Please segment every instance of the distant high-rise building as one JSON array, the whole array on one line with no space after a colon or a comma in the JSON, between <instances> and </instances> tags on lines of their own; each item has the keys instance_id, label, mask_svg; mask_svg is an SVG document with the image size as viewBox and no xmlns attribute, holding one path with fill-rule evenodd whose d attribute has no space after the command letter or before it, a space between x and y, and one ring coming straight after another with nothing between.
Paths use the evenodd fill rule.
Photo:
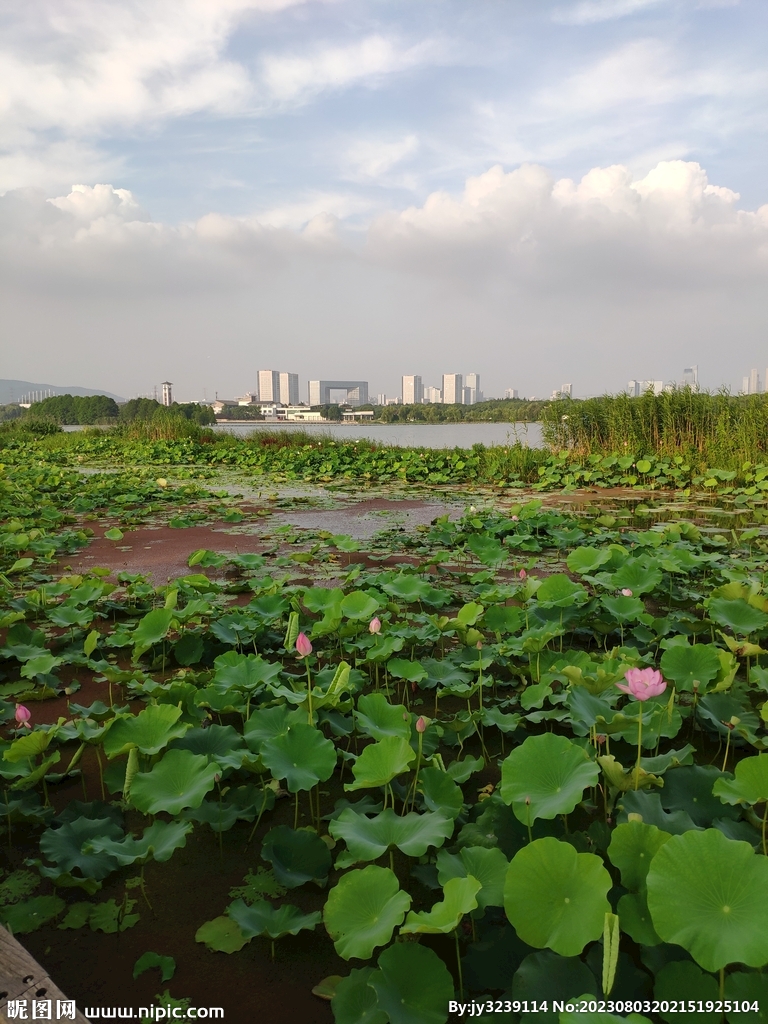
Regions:
<instances>
[{"instance_id":1,"label":"distant high-rise building","mask_svg":"<svg viewBox=\"0 0 768 1024\"><path fill-rule=\"evenodd\" d=\"M379 393L377 394L376 405L379 406L387 406L387 398L386 394Z\"/></svg>"},{"instance_id":2,"label":"distant high-rise building","mask_svg":"<svg viewBox=\"0 0 768 1024\"><path fill-rule=\"evenodd\" d=\"M694 365L689 367L684 368L683 374L682 387L688 387L694 391L698 391L698 365Z\"/></svg>"},{"instance_id":3,"label":"distant high-rise building","mask_svg":"<svg viewBox=\"0 0 768 1024\"><path fill-rule=\"evenodd\" d=\"M172 389L172 382L166 381L161 384L162 390L162 402L163 406L170 406L173 404Z\"/></svg>"},{"instance_id":4,"label":"distant high-rise building","mask_svg":"<svg viewBox=\"0 0 768 1024\"><path fill-rule=\"evenodd\" d=\"M660 395L664 389L663 381L649 380L630 380L627 386L627 393L632 397L640 397L650 390L655 395Z\"/></svg>"},{"instance_id":5,"label":"distant high-rise building","mask_svg":"<svg viewBox=\"0 0 768 1024\"><path fill-rule=\"evenodd\" d=\"M334 404L339 404L337 396L332 402L331 392L345 391L346 395L342 402L353 407L368 404L368 381L340 381L318 380L308 382L308 394L310 406L318 406Z\"/></svg>"},{"instance_id":6,"label":"distant high-rise building","mask_svg":"<svg viewBox=\"0 0 768 1024\"><path fill-rule=\"evenodd\" d=\"M423 399L425 403L434 404L441 404L443 400L443 391L439 388L429 386L429 387L424 388L424 397Z\"/></svg>"},{"instance_id":7,"label":"distant high-rise building","mask_svg":"<svg viewBox=\"0 0 768 1024\"><path fill-rule=\"evenodd\" d=\"M259 400L263 403L272 403L280 401L280 375L279 371L267 370L258 370L258 384Z\"/></svg>"},{"instance_id":8,"label":"distant high-rise building","mask_svg":"<svg viewBox=\"0 0 768 1024\"><path fill-rule=\"evenodd\" d=\"M299 403L299 381L298 374L280 371L279 376L279 400L283 405L292 406L297 406Z\"/></svg>"},{"instance_id":9,"label":"distant high-rise building","mask_svg":"<svg viewBox=\"0 0 768 1024\"><path fill-rule=\"evenodd\" d=\"M443 374L442 379L442 392L444 404L463 404L463 378L462 374Z\"/></svg>"},{"instance_id":10,"label":"distant high-rise building","mask_svg":"<svg viewBox=\"0 0 768 1024\"><path fill-rule=\"evenodd\" d=\"M750 371L748 376L744 378L744 393L751 395L761 393L762 387L760 376L756 368L750 369Z\"/></svg>"},{"instance_id":11,"label":"distant high-rise building","mask_svg":"<svg viewBox=\"0 0 768 1024\"><path fill-rule=\"evenodd\" d=\"M465 399L464 404L472 405L483 400L483 396L480 387L480 375L477 373L470 373L464 376L464 389Z\"/></svg>"},{"instance_id":12,"label":"distant high-rise building","mask_svg":"<svg viewBox=\"0 0 768 1024\"><path fill-rule=\"evenodd\" d=\"M519 399L519 393L518 389L507 388L504 393L504 399Z\"/></svg>"},{"instance_id":13,"label":"distant high-rise building","mask_svg":"<svg viewBox=\"0 0 768 1024\"><path fill-rule=\"evenodd\" d=\"M404 376L402 378L402 400L403 404L421 404L424 400L424 390L421 376L415 375Z\"/></svg>"}]
</instances>

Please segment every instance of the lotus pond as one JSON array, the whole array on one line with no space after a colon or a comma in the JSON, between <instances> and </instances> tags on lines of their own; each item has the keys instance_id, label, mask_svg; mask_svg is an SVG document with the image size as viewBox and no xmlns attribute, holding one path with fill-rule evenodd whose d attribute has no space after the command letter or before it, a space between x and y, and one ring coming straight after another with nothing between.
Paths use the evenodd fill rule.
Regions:
<instances>
[{"instance_id":1,"label":"lotus pond","mask_svg":"<svg viewBox=\"0 0 768 1024\"><path fill-rule=\"evenodd\" d=\"M410 530L385 529L369 540L279 522L275 503L245 501L186 470L139 469L87 474L42 460L7 464L0 494L0 708L2 760L0 917L81 1006L169 1004L225 1007L228 1020L294 1020L356 1024L443 1024L454 1000L481 1021L759 1021L768 1013L768 757L768 705L766 546L759 492L730 506L634 496L596 506L589 495L573 504L517 493L477 492L474 505ZM223 543L189 550L184 572L166 581L120 570L120 552L142 522L181 531L205 522L249 536L253 550L237 553L237 534L211 533ZM69 568L95 533L115 549L115 559L75 573ZM570 1013L555 1006L580 1000L614 1002L614 1012Z\"/></svg>"}]
</instances>

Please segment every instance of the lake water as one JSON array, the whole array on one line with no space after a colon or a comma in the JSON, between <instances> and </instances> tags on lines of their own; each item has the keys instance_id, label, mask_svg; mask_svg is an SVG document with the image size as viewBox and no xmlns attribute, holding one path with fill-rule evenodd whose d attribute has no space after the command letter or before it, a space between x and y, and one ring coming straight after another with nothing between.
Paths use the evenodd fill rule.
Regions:
<instances>
[{"instance_id":1,"label":"lake water","mask_svg":"<svg viewBox=\"0 0 768 1024\"><path fill-rule=\"evenodd\" d=\"M369 439L387 445L410 447L447 448L470 448L475 444L481 443L487 446L512 444L518 441L529 447L543 447L541 424L535 423L467 423L445 424L324 423L314 424L305 422L299 423L235 422L217 424L213 429L219 432L228 432L242 437L260 430L289 432L293 430L305 431L319 437L329 436L339 440Z\"/></svg>"}]
</instances>

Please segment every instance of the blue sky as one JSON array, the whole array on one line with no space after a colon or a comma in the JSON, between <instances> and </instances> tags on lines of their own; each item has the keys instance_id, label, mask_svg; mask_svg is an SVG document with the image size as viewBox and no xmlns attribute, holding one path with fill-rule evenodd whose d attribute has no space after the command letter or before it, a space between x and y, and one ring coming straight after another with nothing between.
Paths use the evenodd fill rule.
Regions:
<instances>
[{"instance_id":1,"label":"blue sky","mask_svg":"<svg viewBox=\"0 0 768 1024\"><path fill-rule=\"evenodd\" d=\"M399 373L420 372L433 383L441 372L479 369L489 381L539 394L573 378L577 394L619 389L630 376L674 378L688 361L699 361L706 385L738 385L750 366L768 364L764 294L768 190L766 143L768 6L755 0L436 0L372 2L365 0L178 0L173 4L84 0L41 0L0 14L0 139L0 243L10 266L7 376L101 385L119 393L146 391L183 359L182 389L231 391L260 366L288 357L303 376L368 375L373 389L396 393ZM104 348L105 335L135 353L136 366L121 367ZM214 333L229 358L213 373L206 347ZM523 243L537 253L535 266L517 252ZM466 186L479 179L482 200Z\"/></svg>"}]
</instances>

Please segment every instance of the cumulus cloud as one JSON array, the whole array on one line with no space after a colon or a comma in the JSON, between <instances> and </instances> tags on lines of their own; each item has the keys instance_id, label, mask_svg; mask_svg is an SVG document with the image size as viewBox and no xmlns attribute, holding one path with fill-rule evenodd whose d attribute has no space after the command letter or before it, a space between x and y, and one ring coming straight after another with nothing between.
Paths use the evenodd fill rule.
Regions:
<instances>
[{"instance_id":1,"label":"cumulus cloud","mask_svg":"<svg viewBox=\"0 0 768 1024\"><path fill-rule=\"evenodd\" d=\"M579 180L556 178L543 166L525 165L508 172L498 165L467 181L462 193L434 192L421 204L373 218L364 235L346 230L343 218L360 214L339 195L312 197L303 210L275 211L256 219L209 214L194 224L176 226L152 222L130 191L105 185L75 187L69 194L47 200L39 191L13 192L0 201L0 277L10 311L4 330L23 333L38 360L52 359L64 340L74 369L107 330L120 339L119 353L132 352L131 387L114 378L107 353L100 349L109 391L140 390L139 378L167 358L183 362L171 379L207 380L218 373L242 384L243 368L278 353L302 374L361 374L392 390L397 373L434 371L471 360L480 371L532 393L559 386L550 373L575 382L577 393L619 388L628 377L671 377L690 361L700 363L706 382L716 385L758 359L768 324L763 297L768 280L768 205L754 211L741 209L736 191L710 182L704 169L695 162L665 161L638 178L622 165L594 168ZM208 363L213 345L219 364Z\"/></svg>"}]
</instances>

